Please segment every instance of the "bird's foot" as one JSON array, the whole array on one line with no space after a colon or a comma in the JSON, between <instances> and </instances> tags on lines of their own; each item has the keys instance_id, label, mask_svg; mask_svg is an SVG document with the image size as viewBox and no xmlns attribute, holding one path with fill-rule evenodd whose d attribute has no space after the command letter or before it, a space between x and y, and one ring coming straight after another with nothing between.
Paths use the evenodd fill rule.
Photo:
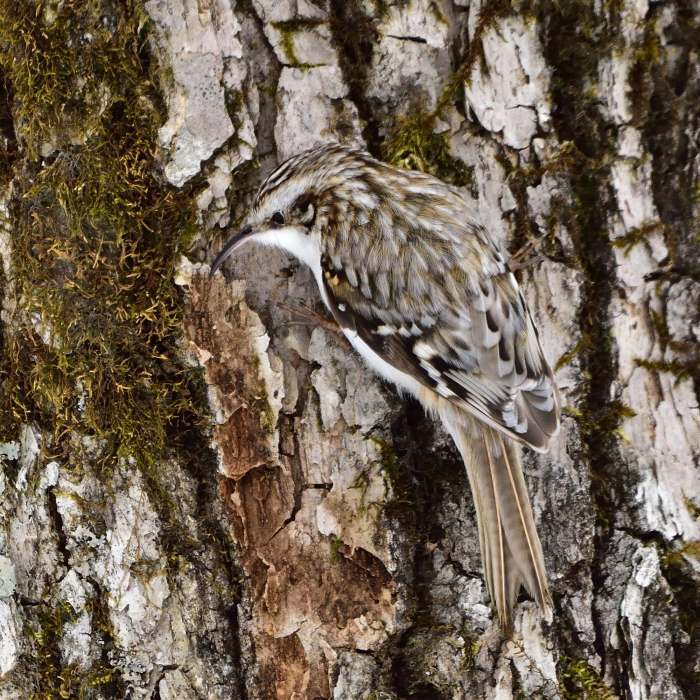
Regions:
<instances>
[{"instance_id":1,"label":"bird's foot","mask_svg":"<svg viewBox=\"0 0 700 700\"><path fill-rule=\"evenodd\" d=\"M333 319L329 319L310 308L305 306L297 306L284 303L280 303L280 307L285 309L293 315L298 317L302 324L319 326L328 331L343 336L342 331L339 325Z\"/></svg>"},{"instance_id":2,"label":"bird's foot","mask_svg":"<svg viewBox=\"0 0 700 700\"><path fill-rule=\"evenodd\" d=\"M537 264L545 258L540 251L543 240L543 238L539 238L529 239L526 243L511 256L507 263L507 267L510 272L515 272Z\"/></svg>"}]
</instances>

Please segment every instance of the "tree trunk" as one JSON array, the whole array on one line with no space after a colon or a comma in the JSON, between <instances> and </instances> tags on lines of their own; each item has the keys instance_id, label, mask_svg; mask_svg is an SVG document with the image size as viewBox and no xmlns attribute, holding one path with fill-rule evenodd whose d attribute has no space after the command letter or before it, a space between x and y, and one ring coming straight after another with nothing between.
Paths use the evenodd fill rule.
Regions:
<instances>
[{"instance_id":1,"label":"tree trunk","mask_svg":"<svg viewBox=\"0 0 700 700\"><path fill-rule=\"evenodd\" d=\"M700 693L700 416L698 408L700 317L700 6L692 1L340 0L88 0L0 0L0 236L2 312L0 434L0 697L315 699L592 698L696 698ZM280 253L248 249L212 280L207 271L228 226L243 217L261 179L285 157L329 139L358 144L390 163L435 173L473 197L490 232L512 250L537 239L544 259L520 276L562 395L563 427L549 455L523 454L555 603L554 623L541 622L534 602L519 602L512 639L500 634L484 587L472 499L459 455L441 427L373 375L327 322L310 272Z\"/></svg>"}]
</instances>

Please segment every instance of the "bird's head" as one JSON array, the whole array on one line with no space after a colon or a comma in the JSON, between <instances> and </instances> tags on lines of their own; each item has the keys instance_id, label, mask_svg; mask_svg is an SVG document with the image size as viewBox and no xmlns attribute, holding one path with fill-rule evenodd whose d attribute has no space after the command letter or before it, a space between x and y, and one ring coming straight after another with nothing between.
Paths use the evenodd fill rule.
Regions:
<instances>
[{"instance_id":1,"label":"bird's head","mask_svg":"<svg viewBox=\"0 0 700 700\"><path fill-rule=\"evenodd\" d=\"M248 243L255 243L282 248L307 263L313 247L318 248L318 243L312 233L316 212L314 193L302 182L298 182L292 177L270 193L259 193L251 210L246 217L240 230L230 237L212 264L211 275L215 273L229 256Z\"/></svg>"},{"instance_id":2,"label":"bird's head","mask_svg":"<svg viewBox=\"0 0 700 700\"><path fill-rule=\"evenodd\" d=\"M315 227L319 192L327 178L323 168L319 166L319 159L329 147L304 152L286 161L275 170L260 187L252 207L238 231L228 239L212 265L210 274L214 275L228 257L248 243L255 243L282 248L310 266L320 252L319 232ZM339 146L339 154L347 152Z\"/></svg>"}]
</instances>

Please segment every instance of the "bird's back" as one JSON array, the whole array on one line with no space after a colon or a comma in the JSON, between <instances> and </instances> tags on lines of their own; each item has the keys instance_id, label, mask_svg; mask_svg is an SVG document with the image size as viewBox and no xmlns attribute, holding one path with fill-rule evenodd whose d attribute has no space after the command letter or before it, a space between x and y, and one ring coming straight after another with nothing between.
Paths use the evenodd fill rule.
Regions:
<instances>
[{"instance_id":1,"label":"bird's back","mask_svg":"<svg viewBox=\"0 0 700 700\"><path fill-rule=\"evenodd\" d=\"M312 155L309 167L318 159L323 162L318 187L317 226L322 243L322 264L328 276L331 304L342 304L353 328L374 351L400 365L412 378L500 430L542 451L558 428L558 410L552 374L541 349L537 332L522 294L501 253L479 221L476 209L454 188L429 175L394 168L357 151L336 146Z\"/></svg>"}]
</instances>

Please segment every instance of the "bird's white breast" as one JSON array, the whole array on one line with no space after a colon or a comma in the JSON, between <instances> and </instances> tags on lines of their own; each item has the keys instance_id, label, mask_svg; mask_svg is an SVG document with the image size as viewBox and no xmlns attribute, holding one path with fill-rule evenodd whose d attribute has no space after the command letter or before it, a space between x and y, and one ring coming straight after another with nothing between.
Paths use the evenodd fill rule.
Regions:
<instances>
[{"instance_id":1,"label":"bird's white breast","mask_svg":"<svg viewBox=\"0 0 700 700\"><path fill-rule=\"evenodd\" d=\"M421 385L411 376L399 370L387 362L382 358L363 340L358 335L355 331L344 330L343 332L353 347L363 358L370 368L378 374L384 379L396 385L399 390L406 392L416 397L420 397L421 393Z\"/></svg>"}]
</instances>

